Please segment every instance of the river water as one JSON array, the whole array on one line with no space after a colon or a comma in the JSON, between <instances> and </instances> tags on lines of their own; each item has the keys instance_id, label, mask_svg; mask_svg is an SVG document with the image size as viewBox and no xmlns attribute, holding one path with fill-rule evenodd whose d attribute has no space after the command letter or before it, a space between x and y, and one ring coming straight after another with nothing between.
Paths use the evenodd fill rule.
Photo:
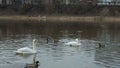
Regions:
<instances>
[{"instance_id":1,"label":"river water","mask_svg":"<svg viewBox=\"0 0 120 68\"><path fill-rule=\"evenodd\" d=\"M0 68L24 68L26 64L30 64L33 63L34 58L40 62L39 68L120 68L120 33L119 28L120 30L120 24L111 24L113 23L108 24L110 25L101 23L103 24L97 23L99 24L91 23L67 23L53 22L55 23L49 22L38 22L33 23L27 22L28 23L23 22L25 23L0 23ZM33 39L37 39L37 45L36 43L37 49L37 54L35 55L16 55L15 51L20 48L24 47L28 47L32 48L32 41ZM67 42L75 40L77 37L81 43L81 45L77 47L67 46L64 44ZM99 45L98 44L99 42L106 46L102 48L98 48Z\"/></svg>"}]
</instances>

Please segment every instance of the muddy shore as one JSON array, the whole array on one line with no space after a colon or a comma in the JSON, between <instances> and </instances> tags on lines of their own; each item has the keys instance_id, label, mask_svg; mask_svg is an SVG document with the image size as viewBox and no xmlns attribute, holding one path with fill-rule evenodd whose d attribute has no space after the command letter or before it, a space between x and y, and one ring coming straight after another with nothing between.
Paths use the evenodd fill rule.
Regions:
<instances>
[{"instance_id":1,"label":"muddy shore","mask_svg":"<svg viewBox=\"0 0 120 68\"><path fill-rule=\"evenodd\" d=\"M35 21L42 22L40 21L51 22L55 22L57 21L62 22L86 22L101 23L113 23L120 22L120 17L116 17L104 16L106 17L102 16L0 16L0 21L9 21L7 22L12 21Z\"/></svg>"}]
</instances>

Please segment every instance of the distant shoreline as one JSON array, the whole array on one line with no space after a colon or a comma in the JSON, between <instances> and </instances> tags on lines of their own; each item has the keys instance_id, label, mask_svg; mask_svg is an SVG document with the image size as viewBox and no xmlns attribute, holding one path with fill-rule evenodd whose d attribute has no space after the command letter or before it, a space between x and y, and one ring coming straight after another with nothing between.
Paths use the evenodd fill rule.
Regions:
<instances>
[{"instance_id":1,"label":"distant shoreline","mask_svg":"<svg viewBox=\"0 0 120 68\"><path fill-rule=\"evenodd\" d=\"M9 21L7 22L12 21L35 21L39 22L43 21L48 22L57 22L55 21L60 22L86 22L101 23L113 23L120 22L120 17L104 16L106 17L102 16L0 16L0 21Z\"/></svg>"}]
</instances>

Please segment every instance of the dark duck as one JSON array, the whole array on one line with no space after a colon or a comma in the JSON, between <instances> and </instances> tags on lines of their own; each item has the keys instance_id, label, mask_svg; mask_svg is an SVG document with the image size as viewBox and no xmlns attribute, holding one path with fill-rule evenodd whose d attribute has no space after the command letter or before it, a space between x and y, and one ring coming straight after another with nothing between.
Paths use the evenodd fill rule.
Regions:
<instances>
[{"instance_id":1,"label":"dark duck","mask_svg":"<svg viewBox=\"0 0 120 68\"><path fill-rule=\"evenodd\" d=\"M30 64L26 64L24 68L38 68L39 64L39 61L34 62L36 63Z\"/></svg>"}]
</instances>

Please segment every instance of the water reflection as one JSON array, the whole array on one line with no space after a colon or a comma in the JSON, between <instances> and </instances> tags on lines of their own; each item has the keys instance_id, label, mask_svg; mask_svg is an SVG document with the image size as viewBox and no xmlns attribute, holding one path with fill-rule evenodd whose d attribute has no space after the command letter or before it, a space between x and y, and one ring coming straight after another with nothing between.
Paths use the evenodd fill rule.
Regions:
<instances>
[{"instance_id":1,"label":"water reflection","mask_svg":"<svg viewBox=\"0 0 120 68\"><path fill-rule=\"evenodd\" d=\"M36 54L33 54L33 63L27 64L29 63L26 64L24 68L38 68L39 64L39 61L36 61Z\"/></svg>"},{"instance_id":2,"label":"water reflection","mask_svg":"<svg viewBox=\"0 0 120 68\"><path fill-rule=\"evenodd\" d=\"M38 68L81 68L108 68L112 67L114 68L118 68L120 67L119 63L120 59L120 49L119 51L120 43L120 38L119 33L120 35L119 27L120 25L118 24L109 24L111 25L103 24L92 24L78 23L62 24L64 23L58 24L53 23L49 24L46 24L42 22L40 23L36 23L36 21L33 25L33 23L25 23L17 24L19 23L6 24L0 24L0 68L24 68L25 64L28 63L35 63L37 60L41 62L41 66ZM27 46L27 47L31 47L32 43L31 41L35 38L38 40L37 47L38 45L37 50L38 50L37 55L15 55L15 53L14 51L19 48ZM82 44L80 47L69 47L64 45L64 43L72 40L76 38L79 38ZM98 42L102 42L108 45L104 48L96 48Z\"/></svg>"},{"instance_id":3,"label":"water reflection","mask_svg":"<svg viewBox=\"0 0 120 68\"><path fill-rule=\"evenodd\" d=\"M111 67L115 68L119 68L120 66L119 62L120 63L119 59L120 61L120 57L119 53L120 55L120 50L117 48L120 46L113 45L115 46L111 46L103 49L97 50L96 49L95 55L95 59L97 62L96 63L100 65L105 67L106 68L111 68Z\"/></svg>"}]
</instances>

